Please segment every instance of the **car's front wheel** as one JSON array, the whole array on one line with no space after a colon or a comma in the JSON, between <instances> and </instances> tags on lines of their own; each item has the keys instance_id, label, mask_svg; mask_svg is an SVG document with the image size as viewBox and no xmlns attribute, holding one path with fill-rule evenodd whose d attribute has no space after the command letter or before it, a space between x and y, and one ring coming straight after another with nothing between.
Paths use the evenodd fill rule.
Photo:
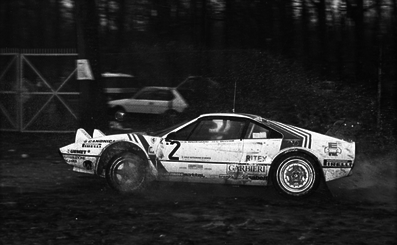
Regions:
<instances>
[{"instance_id":1,"label":"car's front wheel","mask_svg":"<svg viewBox=\"0 0 397 245\"><path fill-rule=\"evenodd\" d=\"M129 152L124 152L119 154L112 158L106 168L106 179L109 185L113 188L121 192L135 192L139 191L143 189L145 185L146 167L145 161L139 156L133 153Z\"/></svg>"},{"instance_id":2,"label":"car's front wheel","mask_svg":"<svg viewBox=\"0 0 397 245\"><path fill-rule=\"evenodd\" d=\"M321 176L318 167L313 160L309 157L303 154L295 154L291 155L287 155L281 158L276 164L271 174L272 181L273 185L278 192L282 194L287 196L296 198L305 197L311 195L318 187L320 182Z\"/></svg>"}]
</instances>

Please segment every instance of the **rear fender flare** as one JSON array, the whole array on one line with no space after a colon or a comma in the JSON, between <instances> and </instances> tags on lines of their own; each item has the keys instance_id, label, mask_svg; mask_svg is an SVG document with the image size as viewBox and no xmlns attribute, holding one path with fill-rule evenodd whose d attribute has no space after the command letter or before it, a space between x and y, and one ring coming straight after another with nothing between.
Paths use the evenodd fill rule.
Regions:
<instances>
[{"instance_id":1,"label":"rear fender flare","mask_svg":"<svg viewBox=\"0 0 397 245\"><path fill-rule=\"evenodd\" d=\"M143 148L137 144L131 142L123 141L119 141L109 145L105 148L103 150L100 157L96 170L96 174L100 176L104 176L104 169L105 171L107 165L114 156L123 152L127 151L136 154L146 161L147 164L149 164L148 160L149 158L147 154Z\"/></svg>"}]
</instances>

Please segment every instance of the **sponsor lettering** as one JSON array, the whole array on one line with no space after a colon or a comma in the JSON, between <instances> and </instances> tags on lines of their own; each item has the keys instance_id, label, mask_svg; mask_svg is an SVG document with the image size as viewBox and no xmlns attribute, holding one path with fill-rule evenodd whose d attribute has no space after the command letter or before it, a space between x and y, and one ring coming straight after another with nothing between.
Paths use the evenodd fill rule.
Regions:
<instances>
[{"instance_id":1,"label":"sponsor lettering","mask_svg":"<svg viewBox=\"0 0 397 245\"><path fill-rule=\"evenodd\" d=\"M203 174L191 173L183 173L183 176L190 177L197 177L204 178L204 175Z\"/></svg>"},{"instance_id":2,"label":"sponsor lettering","mask_svg":"<svg viewBox=\"0 0 397 245\"><path fill-rule=\"evenodd\" d=\"M203 169L203 165L193 164L189 164L188 167L188 169L198 170L202 170Z\"/></svg>"},{"instance_id":3,"label":"sponsor lettering","mask_svg":"<svg viewBox=\"0 0 397 245\"><path fill-rule=\"evenodd\" d=\"M250 161L259 162L265 162L267 158L267 156L255 155L246 155L246 162L252 162Z\"/></svg>"},{"instance_id":4,"label":"sponsor lettering","mask_svg":"<svg viewBox=\"0 0 397 245\"><path fill-rule=\"evenodd\" d=\"M76 159L76 160L80 159L84 159L87 157L83 156L76 156L70 155L66 157L69 159Z\"/></svg>"},{"instance_id":5,"label":"sponsor lettering","mask_svg":"<svg viewBox=\"0 0 397 245\"><path fill-rule=\"evenodd\" d=\"M85 150L69 150L69 153L78 154L85 154L91 152L88 150L89 151Z\"/></svg>"},{"instance_id":6,"label":"sponsor lettering","mask_svg":"<svg viewBox=\"0 0 397 245\"><path fill-rule=\"evenodd\" d=\"M155 154L154 150L152 146L149 146L148 150L148 154L150 155L154 155Z\"/></svg>"},{"instance_id":7,"label":"sponsor lettering","mask_svg":"<svg viewBox=\"0 0 397 245\"><path fill-rule=\"evenodd\" d=\"M85 140L84 143L111 143L116 141L114 140L98 140L94 139L92 140Z\"/></svg>"},{"instance_id":8,"label":"sponsor lettering","mask_svg":"<svg viewBox=\"0 0 397 245\"><path fill-rule=\"evenodd\" d=\"M258 180L262 181L267 180L267 176L263 175L248 175L248 178L252 180Z\"/></svg>"},{"instance_id":9,"label":"sponsor lettering","mask_svg":"<svg viewBox=\"0 0 397 245\"><path fill-rule=\"evenodd\" d=\"M240 172L251 172L262 173L266 173L267 171L267 169L265 165L243 165L231 164L233 165L228 165L227 168L228 172L233 172L231 173Z\"/></svg>"},{"instance_id":10,"label":"sponsor lettering","mask_svg":"<svg viewBox=\"0 0 397 245\"><path fill-rule=\"evenodd\" d=\"M333 168L352 168L353 166L353 165L352 161L348 160L324 160L324 164L323 165L324 167Z\"/></svg>"},{"instance_id":11,"label":"sponsor lettering","mask_svg":"<svg viewBox=\"0 0 397 245\"><path fill-rule=\"evenodd\" d=\"M100 148L103 146L99 143L100 144L96 143L83 143L82 146L84 148Z\"/></svg>"},{"instance_id":12,"label":"sponsor lettering","mask_svg":"<svg viewBox=\"0 0 397 245\"><path fill-rule=\"evenodd\" d=\"M231 179L229 178L236 179L248 179L254 181L267 181L268 177L265 175L238 175L222 174L217 177L224 179Z\"/></svg>"},{"instance_id":13,"label":"sponsor lettering","mask_svg":"<svg viewBox=\"0 0 397 245\"><path fill-rule=\"evenodd\" d=\"M185 160L211 160L211 157L203 157L187 156L186 156L181 157Z\"/></svg>"}]
</instances>

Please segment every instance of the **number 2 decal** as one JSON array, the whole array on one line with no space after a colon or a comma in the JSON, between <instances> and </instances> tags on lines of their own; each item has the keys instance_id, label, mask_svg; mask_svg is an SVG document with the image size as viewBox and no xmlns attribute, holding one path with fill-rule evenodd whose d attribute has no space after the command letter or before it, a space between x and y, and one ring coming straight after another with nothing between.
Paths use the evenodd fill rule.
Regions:
<instances>
[{"instance_id":1,"label":"number 2 decal","mask_svg":"<svg viewBox=\"0 0 397 245\"><path fill-rule=\"evenodd\" d=\"M179 148L180 148L181 144L179 141L171 141L170 143L171 145L176 144L175 148L172 150L168 156L169 159L171 160L175 160L179 161L179 157L174 157L174 155Z\"/></svg>"}]
</instances>

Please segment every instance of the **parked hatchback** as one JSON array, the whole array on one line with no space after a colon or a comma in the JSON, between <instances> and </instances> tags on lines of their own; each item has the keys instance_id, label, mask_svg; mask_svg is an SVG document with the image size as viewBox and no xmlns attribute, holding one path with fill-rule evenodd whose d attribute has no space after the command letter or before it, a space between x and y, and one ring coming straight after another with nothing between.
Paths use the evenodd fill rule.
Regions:
<instances>
[{"instance_id":1,"label":"parked hatchback","mask_svg":"<svg viewBox=\"0 0 397 245\"><path fill-rule=\"evenodd\" d=\"M171 87L158 87L152 86L150 87L144 87L139 91L131 98L116 100L109 101L108 105L112 114L115 119L119 121L123 121L127 113L150 114L158 115L163 114L169 114L169 116L174 116L178 114L183 112L189 106L185 100L175 88Z\"/></svg>"}]
</instances>

